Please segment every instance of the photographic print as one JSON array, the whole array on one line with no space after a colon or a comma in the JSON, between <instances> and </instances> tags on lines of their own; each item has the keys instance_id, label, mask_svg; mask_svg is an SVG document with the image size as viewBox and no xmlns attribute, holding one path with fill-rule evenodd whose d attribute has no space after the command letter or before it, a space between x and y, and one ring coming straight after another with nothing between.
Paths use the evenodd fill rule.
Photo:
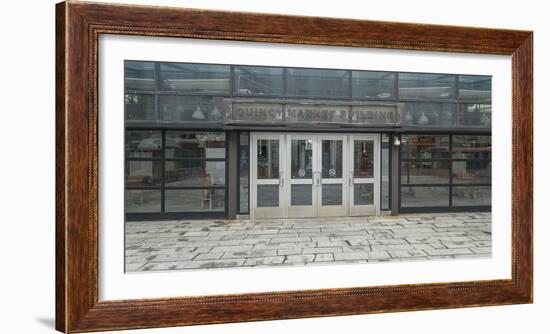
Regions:
<instances>
[{"instance_id":1,"label":"photographic print","mask_svg":"<svg viewBox=\"0 0 550 334\"><path fill-rule=\"evenodd\" d=\"M124 64L125 142L125 272L131 272L351 264L408 261L448 261L491 257L491 161L492 78L488 75L401 72L374 70L331 69L126 60Z\"/></svg>"}]
</instances>

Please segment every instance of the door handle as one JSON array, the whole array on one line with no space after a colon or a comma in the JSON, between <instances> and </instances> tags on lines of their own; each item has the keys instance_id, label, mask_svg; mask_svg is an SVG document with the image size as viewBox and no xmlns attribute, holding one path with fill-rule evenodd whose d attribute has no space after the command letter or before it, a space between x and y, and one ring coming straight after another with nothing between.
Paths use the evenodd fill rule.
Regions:
<instances>
[{"instance_id":1,"label":"door handle","mask_svg":"<svg viewBox=\"0 0 550 334\"><path fill-rule=\"evenodd\" d=\"M316 172L318 173L317 181L317 185L320 186L321 182L321 173L320 171Z\"/></svg>"},{"instance_id":2,"label":"door handle","mask_svg":"<svg viewBox=\"0 0 550 334\"><path fill-rule=\"evenodd\" d=\"M352 187L353 185L354 176L353 178L353 172L349 172L349 186Z\"/></svg>"},{"instance_id":3,"label":"door handle","mask_svg":"<svg viewBox=\"0 0 550 334\"><path fill-rule=\"evenodd\" d=\"M317 174L316 182L316 186L320 186L321 180L320 182L321 177L321 173L320 171L316 171L315 174Z\"/></svg>"},{"instance_id":4,"label":"door handle","mask_svg":"<svg viewBox=\"0 0 550 334\"><path fill-rule=\"evenodd\" d=\"M285 179L284 176L284 172L280 172L280 187L283 188L284 186Z\"/></svg>"}]
</instances>

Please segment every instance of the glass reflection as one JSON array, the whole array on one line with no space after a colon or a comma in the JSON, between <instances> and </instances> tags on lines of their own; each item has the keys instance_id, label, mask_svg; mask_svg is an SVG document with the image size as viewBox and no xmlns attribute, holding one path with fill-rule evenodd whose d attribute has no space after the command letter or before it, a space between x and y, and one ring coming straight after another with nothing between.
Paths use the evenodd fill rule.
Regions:
<instances>
[{"instance_id":1,"label":"glass reflection","mask_svg":"<svg viewBox=\"0 0 550 334\"><path fill-rule=\"evenodd\" d=\"M222 122L224 118L222 98L204 96L200 97L196 96L163 96L159 96L159 105L163 121L204 122Z\"/></svg>"},{"instance_id":2,"label":"glass reflection","mask_svg":"<svg viewBox=\"0 0 550 334\"><path fill-rule=\"evenodd\" d=\"M343 154L343 145L342 140L322 140L322 178L326 179L329 178L342 178Z\"/></svg>"},{"instance_id":3,"label":"glass reflection","mask_svg":"<svg viewBox=\"0 0 550 334\"><path fill-rule=\"evenodd\" d=\"M129 186L156 186L160 185L161 179L161 161L127 161L126 166L126 184Z\"/></svg>"},{"instance_id":4,"label":"glass reflection","mask_svg":"<svg viewBox=\"0 0 550 334\"><path fill-rule=\"evenodd\" d=\"M160 212L161 202L161 194L160 190L135 190L127 189L125 199L125 211L128 213L139 213L156 212Z\"/></svg>"},{"instance_id":5,"label":"glass reflection","mask_svg":"<svg viewBox=\"0 0 550 334\"><path fill-rule=\"evenodd\" d=\"M491 136L458 135L454 135L453 138L453 159L491 159Z\"/></svg>"},{"instance_id":6,"label":"glass reflection","mask_svg":"<svg viewBox=\"0 0 550 334\"><path fill-rule=\"evenodd\" d=\"M478 206L483 205L487 206L491 205L491 186L478 186L462 187L454 186L453 189L453 193L452 202L453 206Z\"/></svg>"},{"instance_id":7,"label":"glass reflection","mask_svg":"<svg viewBox=\"0 0 550 334\"><path fill-rule=\"evenodd\" d=\"M401 187L401 207L442 207L449 206L449 187Z\"/></svg>"},{"instance_id":8,"label":"glass reflection","mask_svg":"<svg viewBox=\"0 0 550 334\"><path fill-rule=\"evenodd\" d=\"M166 143L165 154L167 158L193 158L216 159L225 159L225 134L222 132L200 132L178 131L166 131Z\"/></svg>"},{"instance_id":9,"label":"glass reflection","mask_svg":"<svg viewBox=\"0 0 550 334\"><path fill-rule=\"evenodd\" d=\"M166 186L206 186L225 185L225 161L216 161L194 160L187 160L165 161L166 167L165 178Z\"/></svg>"},{"instance_id":10,"label":"glass reflection","mask_svg":"<svg viewBox=\"0 0 550 334\"><path fill-rule=\"evenodd\" d=\"M367 183L363 184L354 184L354 191L353 189L354 197L354 205L372 205L374 202L374 185L371 183Z\"/></svg>"},{"instance_id":11,"label":"glass reflection","mask_svg":"<svg viewBox=\"0 0 550 334\"><path fill-rule=\"evenodd\" d=\"M402 161L401 166L401 184L449 184L449 161L427 161L421 160L419 161Z\"/></svg>"},{"instance_id":12,"label":"glass reflection","mask_svg":"<svg viewBox=\"0 0 550 334\"><path fill-rule=\"evenodd\" d=\"M468 104L459 104L458 121L458 125L465 126L472 126L489 127L489 129L491 125L492 105L490 104L485 104L472 103Z\"/></svg>"},{"instance_id":13,"label":"glass reflection","mask_svg":"<svg viewBox=\"0 0 550 334\"><path fill-rule=\"evenodd\" d=\"M125 94L125 110L126 120L156 120L157 118L155 108L155 100L154 95L134 94Z\"/></svg>"},{"instance_id":14,"label":"glass reflection","mask_svg":"<svg viewBox=\"0 0 550 334\"><path fill-rule=\"evenodd\" d=\"M383 99L391 99L395 97L394 91L395 89L395 73L387 72L354 71L352 73L352 89L354 98Z\"/></svg>"},{"instance_id":15,"label":"glass reflection","mask_svg":"<svg viewBox=\"0 0 550 334\"><path fill-rule=\"evenodd\" d=\"M177 212L216 211L216 212L225 211L225 193L224 189L187 189L177 190L167 189L165 192L165 210L168 212Z\"/></svg>"},{"instance_id":16,"label":"glass reflection","mask_svg":"<svg viewBox=\"0 0 550 334\"><path fill-rule=\"evenodd\" d=\"M450 99L454 97L455 85L455 76L451 75L437 74L402 73L399 74L399 99Z\"/></svg>"},{"instance_id":17,"label":"glass reflection","mask_svg":"<svg viewBox=\"0 0 550 334\"><path fill-rule=\"evenodd\" d=\"M456 105L448 103L421 103L409 102L405 104L405 110L403 120L406 125L427 126L450 126L454 125L454 116L456 109Z\"/></svg>"},{"instance_id":18,"label":"glass reflection","mask_svg":"<svg viewBox=\"0 0 550 334\"><path fill-rule=\"evenodd\" d=\"M492 80L491 76L464 75L459 75L459 98L462 100L478 100L491 101Z\"/></svg>"},{"instance_id":19,"label":"glass reflection","mask_svg":"<svg viewBox=\"0 0 550 334\"><path fill-rule=\"evenodd\" d=\"M302 185L304 184L292 184L291 187L291 206L305 206L312 205L312 185L310 184Z\"/></svg>"},{"instance_id":20,"label":"glass reflection","mask_svg":"<svg viewBox=\"0 0 550 334\"><path fill-rule=\"evenodd\" d=\"M354 178L370 178L374 177L374 145L372 140L354 140Z\"/></svg>"},{"instance_id":21,"label":"glass reflection","mask_svg":"<svg viewBox=\"0 0 550 334\"><path fill-rule=\"evenodd\" d=\"M224 65L202 64L178 63L160 63L160 74L161 86L163 90L171 90L189 93L218 94L230 94L230 65Z\"/></svg>"},{"instance_id":22,"label":"glass reflection","mask_svg":"<svg viewBox=\"0 0 550 334\"><path fill-rule=\"evenodd\" d=\"M126 131L125 141L126 153L126 158L156 158L160 157L162 144L161 133L160 131L144 130L132 130L130 131Z\"/></svg>"},{"instance_id":23,"label":"glass reflection","mask_svg":"<svg viewBox=\"0 0 550 334\"><path fill-rule=\"evenodd\" d=\"M135 61L125 61L124 66L125 90L147 90L149 91L156 90L155 68L155 64L151 62Z\"/></svg>"},{"instance_id":24,"label":"glass reflection","mask_svg":"<svg viewBox=\"0 0 550 334\"><path fill-rule=\"evenodd\" d=\"M286 95L300 97L321 97L325 98L336 97L350 97L350 92L349 71L342 70L316 69L293 69L287 69L286 84Z\"/></svg>"},{"instance_id":25,"label":"glass reflection","mask_svg":"<svg viewBox=\"0 0 550 334\"><path fill-rule=\"evenodd\" d=\"M282 78L283 68L264 67L244 66L235 66L235 93L239 95L265 95L270 96L282 94Z\"/></svg>"},{"instance_id":26,"label":"glass reflection","mask_svg":"<svg viewBox=\"0 0 550 334\"><path fill-rule=\"evenodd\" d=\"M389 184L390 174L389 176L390 168L390 146L391 148L390 136L387 134L382 134L381 139L381 185L380 192L381 210L390 210L389 193Z\"/></svg>"},{"instance_id":27,"label":"glass reflection","mask_svg":"<svg viewBox=\"0 0 550 334\"><path fill-rule=\"evenodd\" d=\"M263 139L257 141L257 179L279 179L279 140Z\"/></svg>"},{"instance_id":28,"label":"glass reflection","mask_svg":"<svg viewBox=\"0 0 550 334\"><path fill-rule=\"evenodd\" d=\"M491 184L491 162L483 160L467 160L465 161L454 161L452 166L453 170L453 183L461 183L484 184Z\"/></svg>"},{"instance_id":29,"label":"glass reflection","mask_svg":"<svg viewBox=\"0 0 550 334\"><path fill-rule=\"evenodd\" d=\"M250 162L249 155L249 135L246 131L240 134L239 147L239 189L240 193L239 198L240 198L239 211L241 213L249 213L249 166Z\"/></svg>"},{"instance_id":30,"label":"glass reflection","mask_svg":"<svg viewBox=\"0 0 550 334\"><path fill-rule=\"evenodd\" d=\"M325 206L338 205L342 205L343 199L343 188L342 184L322 184L322 205Z\"/></svg>"},{"instance_id":31,"label":"glass reflection","mask_svg":"<svg viewBox=\"0 0 550 334\"><path fill-rule=\"evenodd\" d=\"M313 140L291 140L291 179L312 179L312 166Z\"/></svg>"},{"instance_id":32,"label":"glass reflection","mask_svg":"<svg viewBox=\"0 0 550 334\"><path fill-rule=\"evenodd\" d=\"M401 154L404 159L421 159L444 158L448 158L449 154L449 136L427 135L403 135L401 138Z\"/></svg>"},{"instance_id":33,"label":"glass reflection","mask_svg":"<svg viewBox=\"0 0 550 334\"><path fill-rule=\"evenodd\" d=\"M279 207L279 185L257 185L257 207Z\"/></svg>"}]
</instances>

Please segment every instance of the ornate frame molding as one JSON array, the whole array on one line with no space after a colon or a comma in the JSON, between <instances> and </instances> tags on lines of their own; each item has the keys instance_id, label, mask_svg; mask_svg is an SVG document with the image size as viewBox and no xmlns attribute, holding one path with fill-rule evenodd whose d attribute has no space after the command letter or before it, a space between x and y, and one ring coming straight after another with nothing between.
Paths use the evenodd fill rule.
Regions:
<instances>
[{"instance_id":1,"label":"ornate frame molding","mask_svg":"<svg viewBox=\"0 0 550 334\"><path fill-rule=\"evenodd\" d=\"M533 300L532 200L533 158L532 126L533 100L533 32L523 31L324 18L157 7L107 4L66 1L56 6L56 283L56 329L65 332L76 332L172 326L340 315L527 303ZM115 301L98 301L98 255L97 112L97 88L98 39L101 34L111 34L194 38L413 50L512 55L512 111L513 115L512 162L512 280L500 280L316 290L194 297ZM261 20L261 26L253 24Z\"/></svg>"}]
</instances>

